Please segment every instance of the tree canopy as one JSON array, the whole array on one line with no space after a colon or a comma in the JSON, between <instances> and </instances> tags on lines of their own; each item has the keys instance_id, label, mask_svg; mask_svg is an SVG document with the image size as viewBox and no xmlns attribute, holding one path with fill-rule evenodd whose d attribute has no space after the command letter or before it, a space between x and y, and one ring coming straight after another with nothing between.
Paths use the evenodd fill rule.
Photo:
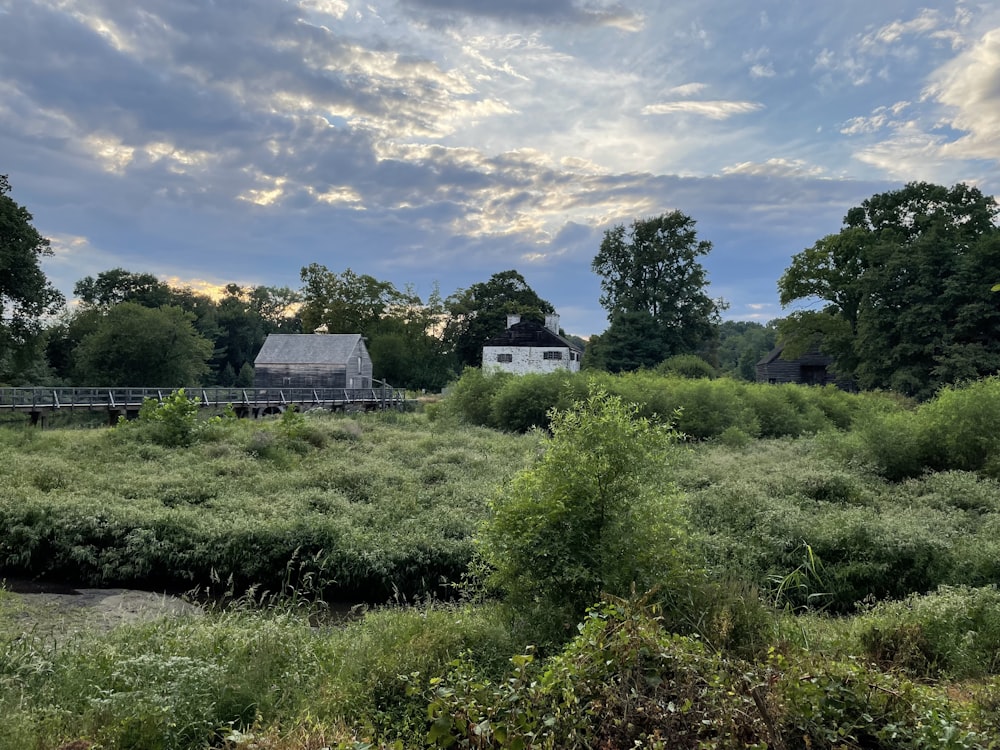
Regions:
<instances>
[{"instance_id":1,"label":"tree canopy","mask_svg":"<svg viewBox=\"0 0 1000 750\"><path fill-rule=\"evenodd\" d=\"M212 342L200 335L194 328L194 315L174 306L151 308L132 302L122 302L92 321L92 328L81 340L74 353L77 382L88 385L181 387L200 384L201 378L210 372L207 363L213 352Z\"/></svg>"},{"instance_id":2,"label":"tree canopy","mask_svg":"<svg viewBox=\"0 0 1000 750\"><path fill-rule=\"evenodd\" d=\"M41 329L41 319L46 315L55 313L64 300L61 294L50 285L40 265L41 258L51 254L50 241L39 234L32 224L33 218L29 211L9 197L11 188L6 175L0 175L0 380L4 380L26 365L23 355L28 352Z\"/></svg>"},{"instance_id":3,"label":"tree canopy","mask_svg":"<svg viewBox=\"0 0 1000 750\"><path fill-rule=\"evenodd\" d=\"M942 385L1000 370L1000 300L990 292L994 272L1000 265L1000 235L996 224L998 212L996 200L963 183L950 188L926 183L911 183L899 190L876 194L848 212L840 233L827 236L794 257L778 284L782 304L818 300L824 305L818 310L796 310L779 325L786 352L792 356L821 339L823 350L834 357L839 374L854 377L861 388L887 388L920 398L931 397Z\"/></svg>"},{"instance_id":4,"label":"tree canopy","mask_svg":"<svg viewBox=\"0 0 1000 750\"><path fill-rule=\"evenodd\" d=\"M598 356L610 371L631 370L655 365L673 355L709 350L715 339L721 305L706 294L707 276L698 259L711 251L711 243L697 238L694 220L677 210L655 217L635 220L629 229L620 224L606 231L592 268L601 278L602 295L600 301L608 312L610 327L600 338Z\"/></svg>"}]
</instances>

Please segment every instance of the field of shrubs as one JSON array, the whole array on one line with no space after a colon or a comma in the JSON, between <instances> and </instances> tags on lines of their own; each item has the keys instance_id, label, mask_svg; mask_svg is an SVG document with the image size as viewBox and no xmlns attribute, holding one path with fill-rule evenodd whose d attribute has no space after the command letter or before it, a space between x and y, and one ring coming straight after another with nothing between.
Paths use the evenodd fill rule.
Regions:
<instances>
[{"instance_id":1,"label":"field of shrubs","mask_svg":"<svg viewBox=\"0 0 1000 750\"><path fill-rule=\"evenodd\" d=\"M475 748L991 748L1000 744L1000 429L1000 381L991 378L951 389L918 406L886 394L849 394L826 388L755 385L652 374L492 377L470 370L426 412L348 417L290 412L273 420L200 419L183 397L146 410L141 420L112 429L0 430L0 576L197 591L205 612L101 631L25 627L24 604L0 588L0 748L228 748L239 749L468 747ZM329 605L339 601L367 602L365 614L342 620Z\"/></svg>"}]
</instances>

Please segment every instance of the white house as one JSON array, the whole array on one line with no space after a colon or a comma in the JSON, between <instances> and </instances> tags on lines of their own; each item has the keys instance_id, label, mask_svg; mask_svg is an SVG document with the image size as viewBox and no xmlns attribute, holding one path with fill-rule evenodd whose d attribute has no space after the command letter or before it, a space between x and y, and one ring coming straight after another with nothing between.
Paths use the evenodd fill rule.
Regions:
<instances>
[{"instance_id":1,"label":"white house","mask_svg":"<svg viewBox=\"0 0 1000 750\"><path fill-rule=\"evenodd\" d=\"M508 315L507 328L503 333L485 342L483 349L483 370L502 371L518 374L554 372L560 370L575 372L580 370L583 350L559 335L559 316L551 313L545 317L545 326L532 321L521 321L519 315Z\"/></svg>"}]
</instances>

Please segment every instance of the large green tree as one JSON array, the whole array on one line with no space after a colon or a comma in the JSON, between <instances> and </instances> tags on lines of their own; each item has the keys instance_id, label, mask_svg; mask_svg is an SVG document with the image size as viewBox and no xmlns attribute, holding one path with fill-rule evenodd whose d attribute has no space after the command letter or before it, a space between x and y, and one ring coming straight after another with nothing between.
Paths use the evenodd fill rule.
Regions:
<instances>
[{"instance_id":1,"label":"large green tree","mask_svg":"<svg viewBox=\"0 0 1000 750\"><path fill-rule=\"evenodd\" d=\"M824 350L835 357L837 369L843 375L853 376L862 388L887 388L920 398L930 397L940 386L1000 370L1000 301L990 290L996 268L1000 267L1000 237L997 226L998 206L992 197L983 195L977 188L959 184L951 188L927 183L910 183L902 189L875 195L849 211L840 232L823 238L796 256L778 283L782 305L819 300L821 308L796 311L779 324L782 338L792 356L820 339Z\"/></svg>"},{"instance_id":2,"label":"large green tree","mask_svg":"<svg viewBox=\"0 0 1000 750\"><path fill-rule=\"evenodd\" d=\"M440 391L456 374L455 358L439 332L445 315L444 303L436 286L429 294L426 301L422 300L410 286L403 291L408 302L391 310L383 319L377 333L371 337L368 346L373 362L376 377L406 388Z\"/></svg>"},{"instance_id":3,"label":"large green tree","mask_svg":"<svg viewBox=\"0 0 1000 750\"><path fill-rule=\"evenodd\" d=\"M542 323L545 314L556 312L550 302L539 297L520 273L514 269L492 274L488 281L476 283L465 289L460 289L446 300L448 319L444 334L445 340L450 344L460 366L481 366L482 348L485 341L503 332L506 328L507 314L517 314L527 319L535 319Z\"/></svg>"},{"instance_id":4,"label":"large green tree","mask_svg":"<svg viewBox=\"0 0 1000 750\"><path fill-rule=\"evenodd\" d=\"M88 322L89 330L74 351L75 373L74 379L79 385L167 387L171 388L196 385L210 372L207 363L213 352L212 342L199 334L194 326L195 315L175 306L151 308L132 302L124 302L110 308L106 313L94 315Z\"/></svg>"},{"instance_id":5,"label":"large green tree","mask_svg":"<svg viewBox=\"0 0 1000 750\"><path fill-rule=\"evenodd\" d=\"M88 276L78 281L74 286L74 294L84 309L97 308L105 310L123 302L132 302L147 307L155 308L173 303L174 292L167 283L159 280L154 274L142 272L132 272L120 267L100 272L96 277Z\"/></svg>"},{"instance_id":6,"label":"large green tree","mask_svg":"<svg viewBox=\"0 0 1000 750\"><path fill-rule=\"evenodd\" d=\"M46 315L54 314L64 301L62 295L50 285L40 265L41 258L51 254L50 241L39 234L32 224L33 218L29 211L9 197L11 188L6 175L0 175L0 381L16 379L18 374L30 367L36 351L42 320Z\"/></svg>"},{"instance_id":7,"label":"large green tree","mask_svg":"<svg viewBox=\"0 0 1000 750\"><path fill-rule=\"evenodd\" d=\"M379 280L367 274L357 274L349 268L339 274L332 272L324 265L314 263L301 269L300 276L303 282L301 315L302 327L305 332L311 332L324 324L329 333L361 333L369 337L377 332L382 320L395 308L412 302L390 282Z\"/></svg>"},{"instance_id":8,"label":"large green tree","mask_svg":"<svg viewBox=\"0 0 1000 750\"><path fill-rule=\"evenodd\" d=\"M678 210L655 217L635 220L629 228L619 225L607 230L591 268L601 277L602 294L600 301L608 312L610 327L600 339L602 351L598 353L610 371L631 370L655 365L672 355L712 351L714 347L721 303L711 299L706 292L707 275L698 258L708 254L712 246L710 242L698 239L693 219Z\"/></svg>"}]
</instances>

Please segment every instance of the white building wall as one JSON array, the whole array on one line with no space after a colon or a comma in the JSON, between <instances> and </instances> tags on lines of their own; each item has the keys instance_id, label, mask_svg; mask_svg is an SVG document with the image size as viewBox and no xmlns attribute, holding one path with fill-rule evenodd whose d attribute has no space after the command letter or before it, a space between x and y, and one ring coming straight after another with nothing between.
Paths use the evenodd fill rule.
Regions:
<instances>
[{"instance_id":1,"label":"white building wall","mask_svg":"<svg viewBox=\"0 0 1000 750\"><path fill-rule=\"evenodd\" d=\"M510 372L515 374L548 373L563 370L578 372L581 364L579 359L571 359L572 350L567 347L538 347L499 346L495 347L483 347L483 369L488 370ZM545 359L544 352L561 352L562 359ZM511 361L507 362L497 361L503 355L509 355Z\"/></svg>"}]
</instances>

